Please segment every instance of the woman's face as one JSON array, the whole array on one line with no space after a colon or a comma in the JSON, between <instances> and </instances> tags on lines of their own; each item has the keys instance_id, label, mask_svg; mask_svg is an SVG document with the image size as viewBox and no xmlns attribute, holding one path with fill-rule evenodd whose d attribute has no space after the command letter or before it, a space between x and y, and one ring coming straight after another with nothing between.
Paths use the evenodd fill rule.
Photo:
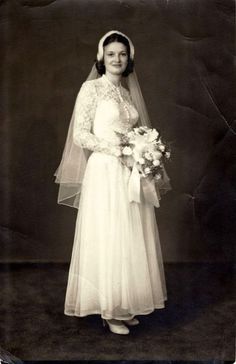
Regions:
<instances>
[{"instance_id":1,"label":"woman's face","mask_svg":"<svg viewBox=\"0 0 236 364\"><path fill-rule=\"evenodd\" d=\"M127 66L128 60L128 55L126 46L122 43L118 42L113 42L111 43L110 43L104 47L104 59L105 73L109 73L113 75L121 75L125 70Z\"/></svg>"}]
</instances>

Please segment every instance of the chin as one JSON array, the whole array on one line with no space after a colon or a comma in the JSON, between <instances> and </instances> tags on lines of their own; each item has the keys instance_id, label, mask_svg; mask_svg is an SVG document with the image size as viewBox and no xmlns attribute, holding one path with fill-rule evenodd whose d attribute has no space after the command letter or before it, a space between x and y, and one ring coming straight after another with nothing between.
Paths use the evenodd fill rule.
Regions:
<instances>
[{"instance_id":1,"label":"chin","mask_svg":"<svg viewBox=\"0 0 236 364\"><path fill-rule=\"evenodd\" d=\"M116 68L118 69L113 69L109 71L111 74L116 75L122 75L125 69L121 68Z\"/></svg>"},{"instance_id":2,"label":"chin","mask_svg":"<svg viewBox=\"0 0 236 364\"><path fill-rule=\"evenodd\" d=\"M118 71L113 73L116 75L122 75L123 73L123 71L119 71L121 70Z\"/></svg>"}]
</instances>

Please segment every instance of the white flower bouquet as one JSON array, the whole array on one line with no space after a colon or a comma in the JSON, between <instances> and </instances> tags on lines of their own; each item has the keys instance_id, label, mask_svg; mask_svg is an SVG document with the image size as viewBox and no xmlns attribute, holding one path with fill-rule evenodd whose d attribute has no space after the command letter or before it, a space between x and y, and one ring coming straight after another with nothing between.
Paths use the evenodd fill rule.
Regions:
<instances>
[{"instance_id":1,"label":"white flower bouquet","mask_svg":"<svg viewBox=\"0 0 236 364\"><path fill-rule=\"evenodd\" d=\"M150 177L156 180L162 179L163 173L163 165L165 158L167 161L170 157L170 148L165 144L162 141L158 131L154 128L152 129L145 126L135 128L131 131L126 134L119 133L121 140L121 147L122 155L121 157L126 165L127 165L131 170L135 163L141 177Z\"/></svg>"}]
</instances>

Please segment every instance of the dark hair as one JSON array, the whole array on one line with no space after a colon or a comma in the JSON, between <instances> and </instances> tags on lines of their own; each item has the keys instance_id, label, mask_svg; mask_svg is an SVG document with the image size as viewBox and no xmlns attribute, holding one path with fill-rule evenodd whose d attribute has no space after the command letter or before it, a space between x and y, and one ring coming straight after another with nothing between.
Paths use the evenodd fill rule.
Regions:
<instances>
[{"instance_id":1,"label":"dark hair","mask_svg":"<svg viewBox=\"0 0 236 364\"><path fill-rule=\"evenodd\" d=\"M132 74L134 66L134 62L130 57L130 47L129 42L127 38L117 33L114 33L107 37L103 43L103 47L111 43L115 42L119 42L125 45L127 49L128 57L128 61L127 66L125 70L122 75L122 76L127 77L131 72ZM105 73L105 68L104 61L103 59L100 61L96 60L96 67L99 74L102 75Z\"/></svg>"}]
</instances>

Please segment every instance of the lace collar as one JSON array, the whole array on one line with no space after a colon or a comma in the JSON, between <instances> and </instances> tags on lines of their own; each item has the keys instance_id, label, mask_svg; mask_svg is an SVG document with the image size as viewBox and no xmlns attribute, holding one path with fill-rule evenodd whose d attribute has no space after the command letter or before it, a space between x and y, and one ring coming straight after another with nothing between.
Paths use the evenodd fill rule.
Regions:
<instances>
[{"instance_id":1,"label":"lace collar","mask_svg":"<svg viewBox=\"0 0 236 364\"><path fill-rule=\"evenodd\" d=\"M113 84L111 80L104 74L103 73L102 78L107 84L109 84L114 90L119 91L121 91L121 81L117 86Z\"/></svg>"}]
</instances>

